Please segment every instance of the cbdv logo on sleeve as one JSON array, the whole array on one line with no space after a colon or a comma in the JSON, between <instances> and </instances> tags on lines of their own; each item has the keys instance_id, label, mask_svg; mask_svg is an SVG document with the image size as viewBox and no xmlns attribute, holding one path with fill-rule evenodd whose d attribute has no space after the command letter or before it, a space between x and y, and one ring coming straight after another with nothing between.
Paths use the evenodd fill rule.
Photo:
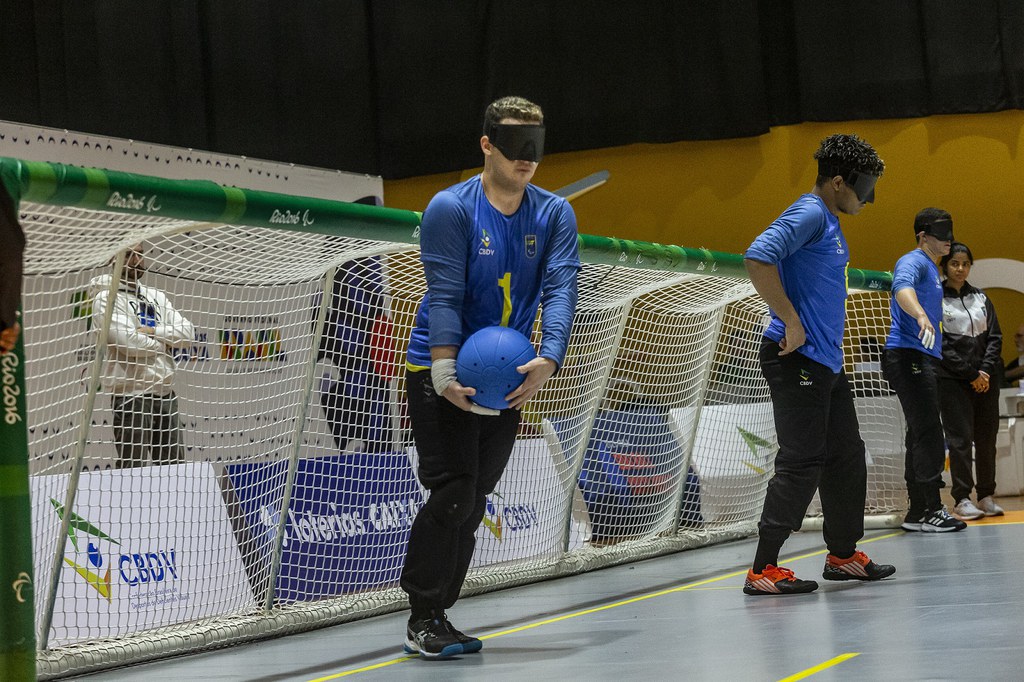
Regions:
<instances>
[{"instance_id":1,"label":"cbdv logo on sleeve","mask_svg":"<svg viewBox=\"0 0 1024 682\"><path fill-rule=\"evenodd\" d=\"M397 584L403 563L411 524L425 500L406 453L363 453L299 460L292 495L285 520L280 574L274 587L277 602L308 601ZM246 553L249 576L263 576L275 549L288 461L227 465L227 484L244 517L235 529L240 546L254 549ZM254 580L254 591L261 599L260 588Z\"/></svg>"}]
</instances>

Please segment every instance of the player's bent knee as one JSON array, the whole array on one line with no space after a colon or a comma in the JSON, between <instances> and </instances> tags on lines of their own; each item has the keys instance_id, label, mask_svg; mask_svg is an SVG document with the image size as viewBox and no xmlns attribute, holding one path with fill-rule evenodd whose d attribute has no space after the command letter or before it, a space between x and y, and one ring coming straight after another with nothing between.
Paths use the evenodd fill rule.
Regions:
<instances>
[{"instance_id":1,"label":"player's bent knee","mask_svg":"<svg viewBox=\"0 0 1024 682\"><path fill-rule=\"evenodd\" d=\"M471 515L476 505L473 483L467 479L459 478L448 482L432 490L430 498L425 508L440 526L447 528L455 528L461 526Z\"/></svg>"}]
</instances>

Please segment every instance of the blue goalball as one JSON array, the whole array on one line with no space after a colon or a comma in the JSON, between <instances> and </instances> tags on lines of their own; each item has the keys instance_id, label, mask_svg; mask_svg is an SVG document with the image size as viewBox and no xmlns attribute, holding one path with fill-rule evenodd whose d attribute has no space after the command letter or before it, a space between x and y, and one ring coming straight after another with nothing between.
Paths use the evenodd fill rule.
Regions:
<instances>
[{"instance_id":1,"label":"blue goalball","mask_svg":"<svg viewBox=\"0 0 1024 682\"><path fill-rule=\"evenodd\" d=\"M508 404L504 397L523 383L526 375L517 373L516 368L535 358L536 353L529 339L515 329L498 326L482 328L470 336L461 347L457 357L456 370L459 384L476 389L476 395L469 398L479 405L493 409L508 409Z\"/></svg>"}]
</instances>

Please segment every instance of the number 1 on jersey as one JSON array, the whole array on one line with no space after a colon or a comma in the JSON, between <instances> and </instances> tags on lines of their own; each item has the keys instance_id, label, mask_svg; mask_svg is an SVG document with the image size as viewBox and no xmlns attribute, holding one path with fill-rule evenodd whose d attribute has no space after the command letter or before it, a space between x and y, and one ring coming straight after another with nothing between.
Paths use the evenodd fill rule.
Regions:
<instances>
[{"instance_id":1,"label":"number 1 on jersey","mask_svg":"<svg viewBox=\"0 0 1024 682\"><path fill-rule=\"evenodd\" d=\"M506 272L503 277L498 280L499 287L503 290L503 308L500 326L508 326L512 310L511 297L511 272Z\"/></svg>"}]
</instances>

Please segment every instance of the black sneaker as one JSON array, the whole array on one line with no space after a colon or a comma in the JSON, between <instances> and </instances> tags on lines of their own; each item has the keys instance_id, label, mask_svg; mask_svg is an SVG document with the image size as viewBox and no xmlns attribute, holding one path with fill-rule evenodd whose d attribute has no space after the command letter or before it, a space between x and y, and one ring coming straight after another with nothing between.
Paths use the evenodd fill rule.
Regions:
<instances>
[{"instance_id":1,"label":"black sneaker","mask_svg":"<svg viewBox=\"0 0 1024 682\"><path fill-rule=\"evenodd\" d=\"M840 559L831 554L827 555L823 571L823 578L827 580L854 580L871 581L884 579L892 575L897 571L893 565L877 564L871 560L862 551L856 551L852 556L846 559Z\"/></svg>"},{"instance_id":2,"label":"black sneaker","mask_svg":"<svg viewBox=\"0 0 1024 682\"><path fill-rule=\"evenodd\" d=\"M810 593L818 588L817 582L813 581L797 579L792 570L768 564L760 573L755 573L749 568L742 592L751 595L770 595Z\"/></svg>"},{"instance_id":3,"label":"black sneaker","mask_svg":"<svg viewBox=\"0 0 1024 682\"><path fill-rule=\"evenodd\" d=\"M904 521L901 525L902 529L909 532L917 532L922 530L922 525L925 519L925 515L922 511L921 513L911 510L906 514Z\"/></svg>"},{"instance_id":4,"label":"black sneaker","mask_svg":"<svg viewBox=\"0 0 1024 682\"><path fill-rule=\"evenodd\" d=\"M459 642L463 647L463 653L469 654L481 651L483 645L481 640L475 637L469 636L454 627L445 614L444 621L449 631Z\"/></svg>"},{"instance_id":5,"label":"black sneaker","mask_svg":"<svg viewBox=\"0 0 1024 682\"><path fill-rule=\"evenodd\" d=\"M459 655L464 653L463 646L452 632L448 628L446 618L442 615L410 622L407 626L407 636L404 648L405 653L412 654L417 654L426 659L441 659Z\"/></svg>"},{"instance_id":6,"label":"black sneaker","mask_svg":"<svg viewBox=\"0 0 1024 682\"><path fill-rule=\"evenodd\" d=\"M959 531L967 528L967 524L951 515L943 506L926 514L921 524L921 532L929 532L938 533Z\"/></svg>"}]
</instances>

